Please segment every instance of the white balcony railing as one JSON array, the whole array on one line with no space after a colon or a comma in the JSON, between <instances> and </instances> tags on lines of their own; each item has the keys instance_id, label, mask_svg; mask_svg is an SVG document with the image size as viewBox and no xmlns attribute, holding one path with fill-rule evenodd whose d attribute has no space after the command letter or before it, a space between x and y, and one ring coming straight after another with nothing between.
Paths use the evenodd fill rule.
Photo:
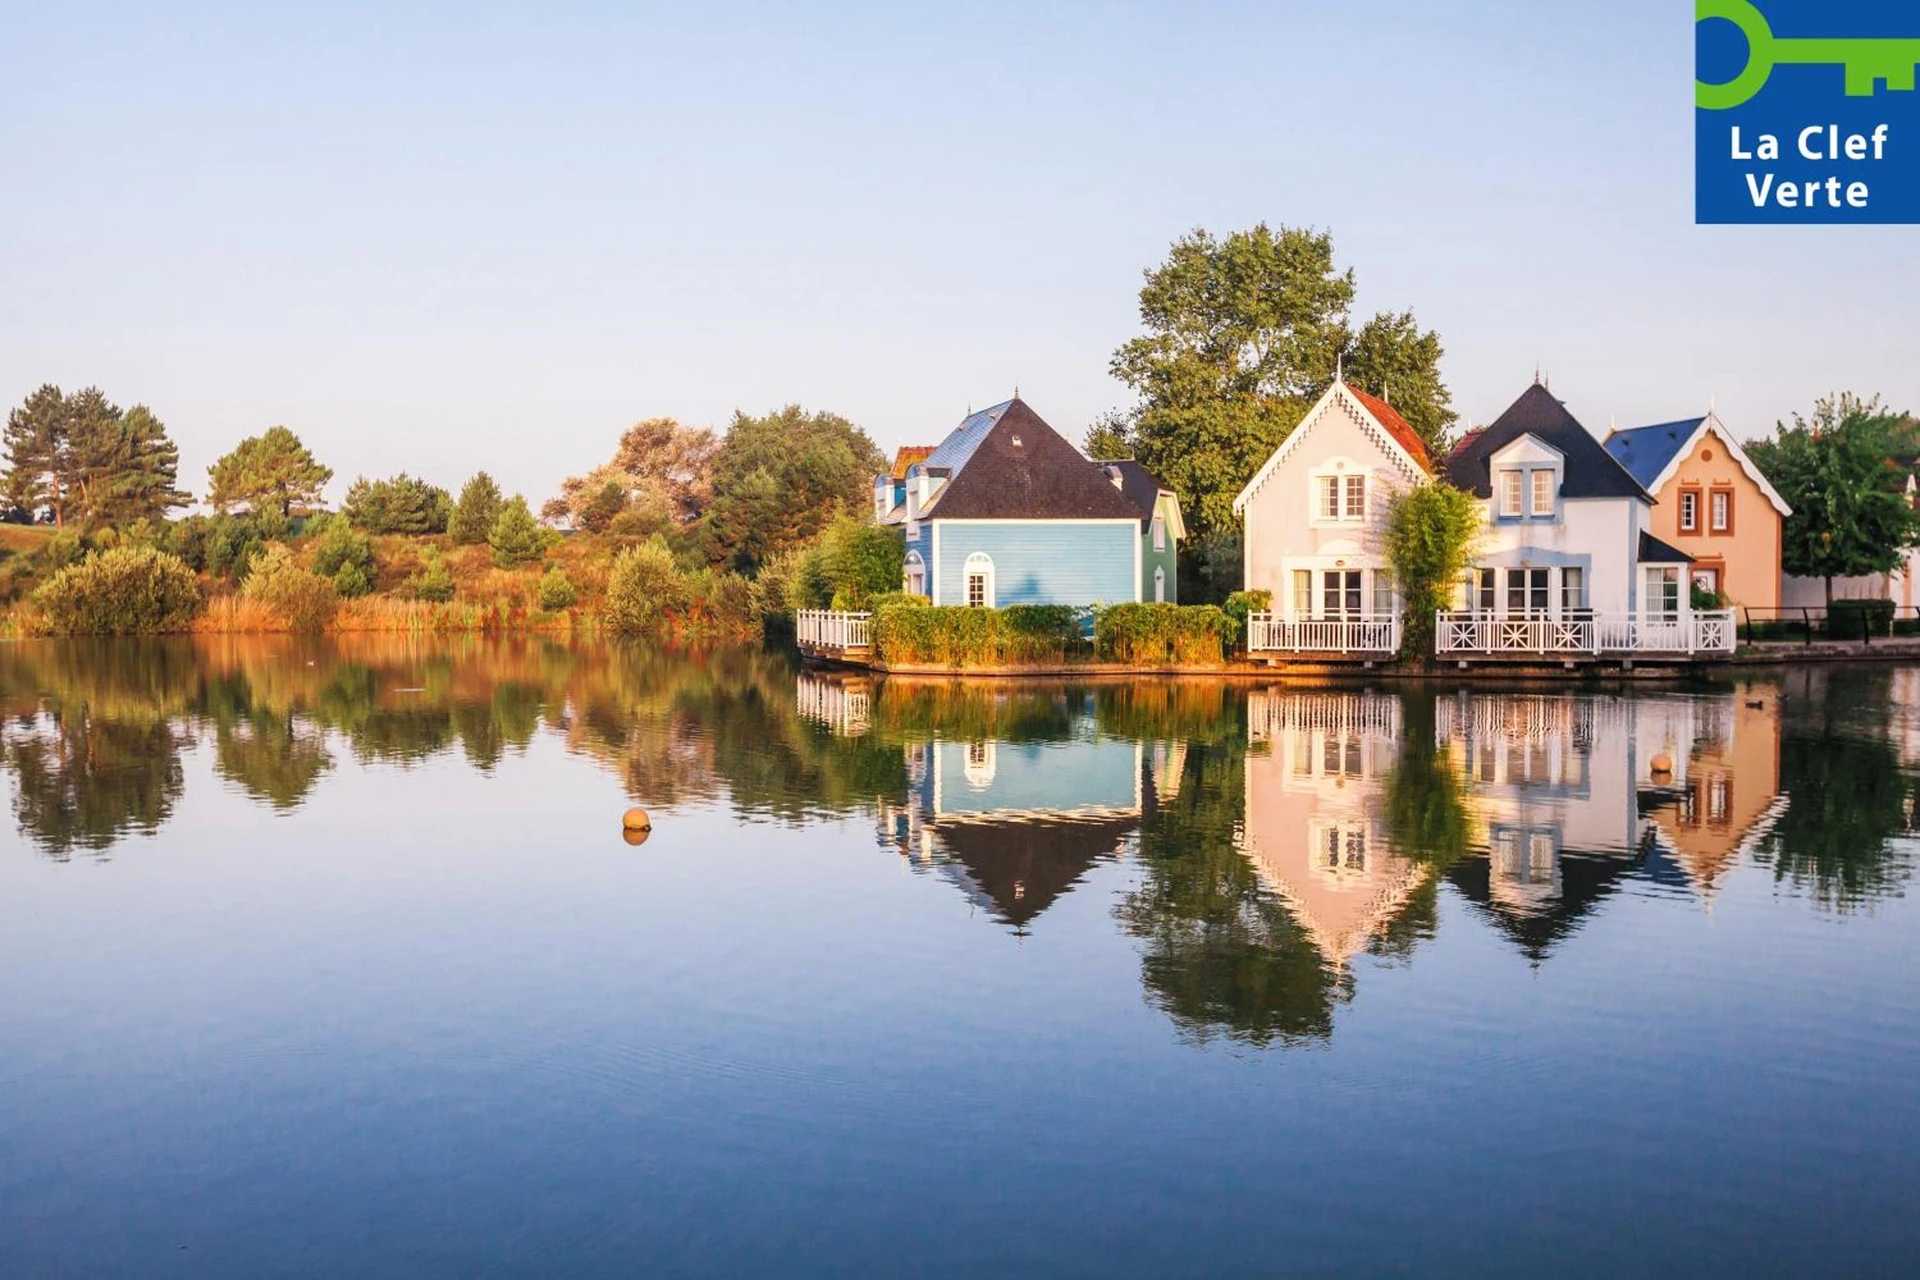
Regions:
<instances>
[{"instance_id":1,"label":"white balcony railing","mask_svg":"<svg viewBox=\"0 0 1920 1280\"><path fill-rule=\"evenodd\" d=\"M1479 653L1598 654L1606 653L1731 654L1735 646L1735 623L1732 609L1672 614L1651 613L1614 615L1580 612L1561 617L1541 615L1502 615L1466 612L1440 612L1436 618L1436 650L1440 655Z\"/></svg>"},{"instance_id":2,"label":"white balcony railing","mask_svg":"<svg viewBox=\"0 0 1920 1280\"><path fill-rule=\"evenodd\" d=\"M1270 613L1253 613L1248 616L1247 649L1249 653L1297 652L1353 654L1374 657L1389 656L1398 650L1401 637L1399 616L1346 615L1321 618L1299 618L1277 617Z\"/></svg>"},{"instance_id":3,"label":"white balcony railing","mask_svg":"<svg viewBox=\"0 0 1920 1280\"><path fill-rule=\"evenodd\" d=\"M796 638L802 647L843 650L869 648L871 613L816 610L804 610L796 613Z\"/></svg>"}]
</instances>

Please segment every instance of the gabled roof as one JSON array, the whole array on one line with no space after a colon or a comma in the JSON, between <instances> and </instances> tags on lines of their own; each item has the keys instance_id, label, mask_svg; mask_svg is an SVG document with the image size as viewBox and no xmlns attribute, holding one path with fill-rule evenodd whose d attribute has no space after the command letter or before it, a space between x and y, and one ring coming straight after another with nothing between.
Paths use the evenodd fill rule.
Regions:
<instances>
[{"instance_id":1,"label":"gabled roof","mask_svg":"<svg viewBox=\"0 0 1920 1280\"><path fill-rule=\"evenodd\" d=\"M1729 455L1783 518L1792 515L1790 507L1759 470L1722 422L1711 412L1706 416L1612 432L1605 443L1606 450L1626 467L1649 493L1655 493L1673 476L1681 462L1692 455L1703 437L1709 433L1719 438Z\"/></svg>"},{"instance_id":2,"label":"gabled roof","mask_svg":"<svg viewBox=\"0 0 1920 1280\"><path fill-rule=\"evenodd\" d=\"M1692 563L1694 559L1691 555L1670 545L1643 530L1639 534L1637 561L1644 564L1679 564Z\"/></svg>"},{"instance_id":3,"label":"gabled roof","mask_svg":"<svg viewBox=\"0 0 1920 1280\"><path fill-rule=\"evenodd\" d=\"M1410 478L1424 480L1433 474L1432 462L1418 436L1406 422L1384 402L1344 382L1334 382L1315 403L1237 495L1232 508L1238 514L1255 492L1270 479L1286 457L1332 403L1344 403L1365 424L1377 428L1385 451L1399 462Z\"/></svg>"},{"instance_id":4,"label":"gabled roof","mask_svg":"<svg viewBox=\"0 0 1920 1280\"><path fill-rule=\"evenodd\" d=\"M1535 382L1501 416L1477 433L1470 433L1448 456L1445 473L1452 484L1481 498L1492 498L1489 462L1492 457L1525 435L1532 435L1562 454L1565 460L1560 494L1564 498L1636 498L1653 501L1642 485L1566 409L1545 387Z\"/></svg>"},{"instance_id":5,"label":"gabled roof","mask_svg":"<svg viewBox=\"0 0 1920 1280\"><path fill-rule=\"evenodd\" d=\"M915 463L922 462L934 452L934 446L901 446L896 451L889 474L892 480L901 480L906 478L909 468Z\"/></svg>"},{"instance_id":6,"label":"gabled roof","mask_svg":"<svg viewBox=\"0 0 1920 1280\"><path fill-rule=\"evenodd\" d=\"M1137 508L1143 526L1151 524L1160 496L1165 495L1174 499L1174 522L1173 534L1177 540L1185 537L1183 519L1179 508L1177 495L1162 485L1144 466L1132 459L1098 460L1095 465L1102 470L1117 473L1120 478L1119 491Z\"/></svg>"},{"instance_id":7,"label":"gabled roof","mask_svg":"<svg viewBox=\"0 0 1920 1280\"><path fill-rule=\"evenodd\" d=\"M1417 463L1428 471L1432 471L1432 461L1425 445L1420 436L1388 402L1372 395L1349 383L1345 388L1370 411L1381 426L1387 429Z\"/></svg>"},{"instance_id":8,"label":"gabled roof","mask_svg":"<svg viewBox=\"0 0 1920 1280\"><path fill-rule=\"evenodd\" d=\"M1139 519L1138 509L1103 472L1018 398L969 418L926 460L925 466L953 466L956 470L924 514L931 519Z\"/></svg>"}]
</instances>

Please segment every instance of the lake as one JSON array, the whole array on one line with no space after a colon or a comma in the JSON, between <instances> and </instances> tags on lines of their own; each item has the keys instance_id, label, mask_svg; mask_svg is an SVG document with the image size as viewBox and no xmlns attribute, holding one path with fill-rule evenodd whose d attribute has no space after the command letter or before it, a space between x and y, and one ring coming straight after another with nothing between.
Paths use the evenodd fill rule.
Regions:
<instances>
[{"instance_id":1,"label":"lake","mask_svg":"<svg viewBox=\"0 0 1920 1280\"><path fill-rule=\"evenodd\" d=\"M804 671L776 652L677 654L528 640L353 637L0 643L7 846L0 860L0 1272L9 1276L674 1275L1782 1274L1904 1271L1920 1243L1920 923L1911 900L1920 760L1920 669L1820 666L1700 686L1502 693L1481 684L1323 688L1215 683L905 683ZM619 819L635 803L652 812L651 836L630 844Z\"/></svg>"}]
</instances>

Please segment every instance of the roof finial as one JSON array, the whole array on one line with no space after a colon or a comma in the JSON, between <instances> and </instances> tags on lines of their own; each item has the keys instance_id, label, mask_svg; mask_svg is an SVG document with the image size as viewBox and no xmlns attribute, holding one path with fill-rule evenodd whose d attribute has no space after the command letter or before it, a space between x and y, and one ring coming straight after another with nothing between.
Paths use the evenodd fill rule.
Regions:
<instances>
[{"instance_id":1,"label":"roof finial","mask_svg":"<svg viewBox=\"0 0 1920 1280\"><path fill-rule=\"evenodd\" d=\"M1013 399L1020 399L1020 393L1018 383L1016 382L1013 389Z\"/></svg>"},{"instance_id":2,"label":"roof finial","mask_svg":"<svg viewBox=\"0 0 1920 1280\"><path fill-rule=\"evenodd\" d=\"M1344 373L1343 369L1344 361L1344 351L1336 351L1336 383L1344 383Z\"/></svg>"},{"instance_id":3,"label":"roof finial","mask_svg":"<svg viewBox=\"0 0 1920 1280\"><path fill-rule=\"evenodd\" d=\"M1537 360L1534 380L1534 386L1540 386L1542 381L1540 364Z\"/></svg>"},{"instance_id":4,"label":"roof finial","mask_svg":"<svg viewBox=\"0 0 1920 1280\"><path fill-rule=\"evenodd\" d=\"M1709 413L1711 414L1715 412L1715 408L1716 396L1712 393L1710 393L1709 402Z\"/></svg>"}]
</instances>

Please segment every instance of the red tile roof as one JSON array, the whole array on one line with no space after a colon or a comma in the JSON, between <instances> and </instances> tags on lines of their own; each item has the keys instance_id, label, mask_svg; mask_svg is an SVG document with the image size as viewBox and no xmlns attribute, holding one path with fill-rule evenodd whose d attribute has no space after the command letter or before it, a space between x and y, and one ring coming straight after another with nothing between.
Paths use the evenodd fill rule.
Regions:
<instances>
[{"instance_id":1,"label":"red tile roof","mask_svg":"<svg viewBox=\"0 0 1920 1280\"><path fill-rule=\"evenodd\" d=\"M934 452L934 446L902 446L896 451L889 477L896 480L906 478L908 468L915 463L922 461Z\"/></svg>"},{"instance_id":2,"label":"red tile roof","mask_svg":"<svg viewBox=\"0 0 1920 1280\"><path fill-rule=\"evenodd\" d=\"M1425 470L1432 472L1434 468L1427 449L1418 434L1387 402L1349 383L1345 386L1412 457Z\"/></svg>"}]
</instances>

